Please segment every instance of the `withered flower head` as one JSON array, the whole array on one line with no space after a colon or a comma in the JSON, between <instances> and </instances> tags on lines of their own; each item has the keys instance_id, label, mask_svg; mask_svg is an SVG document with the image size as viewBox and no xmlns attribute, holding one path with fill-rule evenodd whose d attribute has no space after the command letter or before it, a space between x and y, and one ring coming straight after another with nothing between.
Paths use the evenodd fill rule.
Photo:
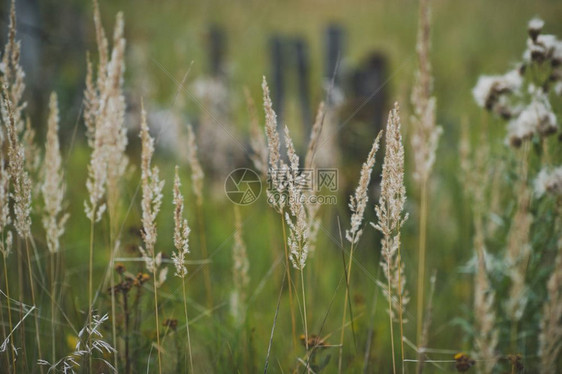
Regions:
<instances>
[{"instance_id":1,"label":"withered flower head","mask_svg":"<svg viewBox=\"0 0 562 374\"><path fill-rule=\"evenodd\" d=\"M471 359L468 355L462 352L461 352L454 355L454 358L456 362L455 367L458 372L467 372L471 367L475 365L475 360Z\"/></svg>"},{"instance_id":2,"label":"withered flower head","mask_svg":"<svg viewBox=\"0 0 562 374\"><path fill-rule=\"evenodd\" d=\"M163 323L164 326L174 331L176 331L177 326L178 322L177 319L166 319Z\"/></svg>"},{"instance_id":3,"label":"withered flower head","mask_svg":"<svg viewBox=\"0 0 562 374\"><path fill-rule=\"evenodd\" d=\"M121 263L117 263L115 267L116 272L120 274L123 274L126 270L125 266Z\"/></svg>"}]
</instances>

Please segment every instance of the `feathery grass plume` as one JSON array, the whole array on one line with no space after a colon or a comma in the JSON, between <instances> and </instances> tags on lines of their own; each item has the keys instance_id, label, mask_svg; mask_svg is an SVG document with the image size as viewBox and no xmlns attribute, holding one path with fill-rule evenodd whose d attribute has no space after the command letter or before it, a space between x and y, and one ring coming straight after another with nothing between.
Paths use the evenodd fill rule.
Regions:
<instances>
[{"instance_id":1,"label":"feathery grass plume","mask_svg":"<svg viewBox=\"0 0 562 374\"><path fill-rule=\"evenodd\" d=\"M21 49L21 42L16 40L16 17L15 0L12 0L11 4L9 25L8 40L5 46L0 64L0 83L6 97L10 100L17 136L22 140L25 159L25 167L29 172L33 172L37 171L40 161L40 153L38 147L34 144L35 133L30 124L29 120L25 121L23 111L27 107L27 103L23 100L23 96L25 89L25 73L20 63ZM2 111L2 116L3 122L7 124L10 121L7 115L8 111L4 108ZM0 143L2 143L6 135L0 128ZM5 106L3 100L0 104L1 108Z\"/></svg>"},{"instance_id":2,"label":"feathery grass plume","mask_svg":"<svg viewBox=\"0 0 562 374\"><path fill-rule=\"evenodd\" d=\"M48 250L52 253L58 252L60 248L59 239L64 232L64 226L69 216L68 213L63 214L63 201L66 188L64 180L58 135L59 121L59 114L56 93L51 93L49 104L50 113L48 121L48 125L45 150L45 166L43 182L41 189L45 206L45 213L43 219L43 223L47 236L47 244Z\"/></svg>"},{"instance_id":3,"label":"feathery grass plume","mask_svg":"<svg viewBox=\"0 0 562 374\"><path fill-rule=\"evenodd\" d=\"M48 372L76 373L75 369L80 368L80 364L84 357L92 356L96 353L102 356L96 359L100 361L112 372L117 373L117 369L109 362L103 358L106 354L111 354L116 352L115 348L109 343L103 340L102 329L102 325L109 319L108 315L101 316L93 314L92 321L88 323L78 332L77 343L73 352L66 356L55 362L51 363L43 359L39 359L37 364L48 367Z\"/></svg>"},{"instance_id":4,"label":"feathery grass plume","mask_svg":"<svg viewBox=\"0 0 562 374\"><path fill-rule=\"evenodd\" d=\"M285 220L289 227L289 232L288 241L290 252L290 258L294 267L298 270L302 271L305 267L307 258L311 249L310 244L315 240L311 235L311 218L306 207L306 197L302 192L303 183L307 183L299 172L299 158L296 152L287 126L285 129L285 139L290 166L290 170L287 181L288 187L288 203L289 211L285 213Z\"/></svg>"},{"instance_id":5,"label":"feathery grass plume","mask_svg":"<svg viewBox=\"0 0 562 374\"><path fill-rule=\"evenodd\" d=\"M84 103L84 118L89 145L93 148L89 169L89 177L87 183L89 194L89 203L85 204L86 213L89 219L98 222L106 207L102 200L107 190L107 204L112 220L115 221L116 210L119 201L120 181L125 172L128 161L125 152L128 142L126 129L124 125L125 102L122 90L123 81L125 40L123 36L124 23L122 13L117 13L113 39L113 47L110 60L108 59L109 47L101 22L98 3L94 1L94 17L99 58L97 77L95 84L93 78L93 68L88 54L86 84ZM112 221L112 227L118 223Z\"/></svg>"},{"instance_id":6,"label":"feathery grass plume","mask_svg":"<svg viewBox=\"0 0 562 374\"><path fill-rule=\"evenodd\" d=\"M232 255L233 265L232 269L233 281L233 290L230 296L230 306L233 317L237 325L241 325L245 318L245 312L247 297L247 290L249 283L249 262L246 245L243 239L243 235L242 220L238 206L235 206L234 212L235 214L235 224L234 243L232 251Z\"/></svg>"},{"instance_id":7,"label":"feathery grass plume","mask_svg":"<svg viewBox=\"0 0 562 374\"><path fill-rule=\"evenodd\" d=\"M400 128L399 105L395 103L394 108L390 111L385 134L385 156L383 166L379 204L375 206L375 210L377 218L377 224L370 224L382 233L381 248L382 256L381 265L387 280L386 284L379 282L388 300L388 308L390 323L393 371L396 372L394 349L394 341L393 324L397 313L400 326L402 361L404 356L403 339L403 311L409 300L408 292L405 287L404 265L401 260L401 249L400 230L408 215L403 213L406 196L404 181L404 150Z\"/></svg>"},{"instance_id":8,"label":"feathery grass plume","mask_svg":"<svg viewBox=\"0 0 562 374\"><path fill-rule=\"evenodd\" d=\"M204 173L198 158L197 153L197 147L196 138L192 127L189 123L187 126L188 134L188 160L191 170L192 187L198 206L201 206L203 202L203 185Z\"/></svg>"},{"instance_id":9,"label":"feathery grass plume","mask_svg":"<svg viewBox=\"0 0 562 374\"><path fill-rule=\"evenodd\" d=\"M250 156L254 166L261 175L267 177L268 153L264 131L259 124L258 116L255 104L250 94L249 90L245 86L244 90L248 111L250 118L250 145L253 153Z\"/></svg>"},{"instance_id":10,"label":"feathery grass plume","mask_svg":"<svg viewBox=\"0 0 562 374\"><path fill-rule=\"evenodd\" d=\"M543 314L540 322L539 349L538 353L541 361L541 373L549 374L553 374L557 372L557 365L562 347L562 240L558 239L558 251L555 262L555 265L547 284L548 298L543 307Z\"/></svg>"},{"instance_id":11,"label":"feathery grass plume","mask_svg":"<svg viewBox=\"0 0 562 374\"><path fill-rule=\"evenodd\" d=\"M189 252L189 238L190 230L187 219L183 219L184 199L181 190L181 182L179 176L179 168L176 164L175 173L173 195L173 202L175 206L174 215L174 245L177 251L172 254L172 259L176 269L175 275L182 279L182 291L186 324L186 329L188 344L188 350L191 372L194 372L193 367L193 362L189 326L189 322L187 310L187 303L185 281L185 277L187 274L187 269L185 265L185 257Z\"/></svg>"},{"instance_id":12,"label":"feathery grass plume","mask_svg":"<svg viewBox=\"0 0 562 374\"><path fill-rule=\"evenodd\" d=\"M5 168L5 163L2 155L0 152L0 234L6 233L6 228L11 222L11 218L9 205L10 189L10 176L9 172ZM0 240L0 251L5 258L10 254L11 250L11 246L9 246L5 243ZM10 236L11 236L11 232L7 231Z\"/></svg>"},{"instance_id":13,"label":"feathery grass plume","mask_svg":"<svg viewBox=\"0 0 562 374\"><path fill-rule=\"evenodd\" d=\"M160 180L159 173L159 167L151 165L154 148L154 139L150 136L148 125L146 121L146 113L143 105L141 112L141 128L140 135L142 147L141 160L141 172L142 194L141 206L142 210L142 229L141 234L144 242L144 246L139 247L148 271L154 275L154 281L156 289L165 281L167 273L167 268L160 269L162 262L162 256L161 252L155 254L155 247L157 236L156 218L159 212L162 202L164 182Z\"/></svg>"},{"instance_id":14,"label":"feathery grass plume","mask_svg":"<svg viewBox=\"0 0 562 374\"><path fill-rule=\"evenodd\" d=\"M439 139L443 129L435 124L435 98L432 94L432 83L430 53L430 11L429 0L421 0L416 51L417 50L419 69L416 74L416 80L411 95L411 99L414 110L414 115L412 119L413 126L412 143L415 165L414 178L418 181L427 181L431 172L435 159L435 155Z\"/></svg>"},{"instance_id":15,"label":"feathery grass plume","mask_svg":"<svg viewBox=\"0 0 562 374\"><path fill-rule=\"evenodd\" d=\"M324 121L326 115L326 111L324 102L321 102L319 105L315 120L311 131L310 138L307 150L305 157L305 169L310 169L314 167L314 159L316 155L318 146L320 142Z\"/></svg>"},{"instance_id":16,"label":"feathery grass plume","mask_svg":"<svg viewBox=\"0 0 562 374\"><path fill-rule=\"evenodd\" d=\"M114 32L111 59L108 64L105 88L107 97L102 97L104 120L110 123L107 135L107 199L110 218L115 221L117 206L120 200L120 182L125 172L128 163L128 159L125 152L128 143L127 130L124 123L125 107L125 101L122 90L125 66L124 62L125 40L123 36L124 28L123 13L118 13L116 17L116 22ZM112 222L114 226L117 222Z\"/></svg>"},{"instance_id":17,"label":"feathery grass plume","mask_svg":"<svg viewBox=\"0 0 562 374\"><path fill-rule=\"evenodd\" d=\"M88 178L86 183L86 187L88 191L88 200L84 202L85 214L91 222L99 222L106 209L106 205L103 199L105 194L105 190L107 179L107 160L108 154L105 142L108 131L108 123L104 121L97 121L94 133L94 137L92 141L93 149L88 167Z\"/></svg>"},{"instance_id":18,"label":"feathery grass plume","mask_svg":"<svg viewBox=\"0 0 562 374\"><path fill-rule=\"evenodd\" d=\"M282 214L287 202L284 196L288 190L288 182L289 168L281 158L280 153L280 139L277 127L277 123L276 114L273 109L273 105L270 96L270 92L264 75L262 82L263 97L265 114L265 129L268 151L268 175L270 187L266 191L269 203L278 213Z\"/></svg>"},{"instance_id":19,"label":"feathery grass plume","mask_svg":"<svg viewBox=\"0 0 562 374\"><path fill-rule=\"evenodd\" d=\"M185 257L189 252L189 238L190 230L187 219L183 219L184 199L181 190L181 182L178 173L179 169L176 165L175 174L173 196L173 202L175 206L174 215L174 221L175 225L174 232L174 245L177 251L172 254L172 258L176 269L175 275L183 279L187 274L187 269L185 265Z\"/></svg>"},{"instance_id":20,"label":"feathery grass plume","mask_svg":"<svg viewBox=\"0 0 562 374\"><path fill-rule=\"evenodd\" d=\"M372 171L376 161L375 157L379 147L382 130L377 136L368 155L367 160L363 163L358 184L354 194L350 196L349 208L352 214L351 219L350 229L346 230L346 238L350 243L354 244L358 242L362 232L361 226L363 221L365 209L368 201L368 189L370 182Z\"/></svg>"},{"instance_id":21,"label":"feathery grass plume","mask_svg":"<svg viewBox=\"0 0 562 374\"><path fill-rule=\"evenodd\" d=\"M24 239L30 237L31 219L30 215L31 211L31 200L32 184L28 173L25 169L25 153L24 148L18 138L16 124L12 105L4 90L3 110L8 111L2 116L8 118L6 125L8 140L8 170L13 187L13 192L11 195L14 203L13 207L14 211L15 219L14 225L19 236Z\"/></svg>"},{"instance_id":22,"label":"feathery grass plume","mask_svg":"<svg viewBox=\"0 0 562 374\"><path fill-rule=\"evenodd\" d=\"M400 313L409 301L408 293L405 288L404 265L401 261L400 250L400 231L401 227L408 217L408 214L403 214L404 206L406 199L406 193L404 183L404 151L400 129L399 105L395 103L393 108L390 112L387 124L385 139L386 146L383 167L379 204L374 207L378 221L370 224L384 235L381 242L382 248L382 257L381 264L390 287L383 285L386 294L392 296L392 305L389 311L393 319L397 317L394 313ZM400 307L398 297L402 298Z\"/></svg>"},{"instance_id":23,"label":"feathery grass plume","mask_svg":"<svg viewBox=\"0 0 562 374\"><path fill-rule=\"evenodd\" d=\"M25 72L20 64L21 46L20 41L16 41L16 17L15 0L12 0L10 10L8 39L4 49L0 66L0 82L7 98L11 104L16 132L19 136L24 132L25 128L23 117L23 109L28 105L23 100L23 95L25 88ZM3 121L7 124L10 120L3 114ZM0 129L0 141L6 136ZM3 101L2 106L5 106Z\"/></svg>"}]
</instances>

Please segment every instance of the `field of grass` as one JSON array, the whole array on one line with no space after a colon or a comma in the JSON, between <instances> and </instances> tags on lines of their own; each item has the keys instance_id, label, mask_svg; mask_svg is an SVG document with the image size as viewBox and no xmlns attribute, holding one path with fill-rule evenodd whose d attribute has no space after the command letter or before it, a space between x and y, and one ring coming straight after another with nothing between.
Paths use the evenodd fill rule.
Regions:
<instances>
[{"instance_id":1,"label":"field of grass","mask_svg":"<svg viewBox=\"0 0 562 374\"><path fill-rule=\"evenodd\" d=\"M542 34L562 35L562 3L554 1L318 1L97 1L67 0L30 6L15 2L16 14L4 3L6 46L2 52L0 116L0 246L3 263L0 267L0 373L88 372L213 373L293 372L330 373L451 373L558 373L562 368L562 179L559 121L562 115L562 40L532 38L528 23L534 16L543 19ZM327 103L314 123L302 123L297 77L286 78L286 101L281 123L276 123L266 81L276 94L269 47L273 35L303 39L308 46L310 111L314 114L322 101ZM333 105L325 65L325 30L329 24L341 24L346 38L337 73L342 82L343 102ZM368 98L353 102L349 78L374 50L386 59L386 75ZM261 194L249 204L235 204L227 195L229 174L240 167L254 170L260 178ZM218 25L225 34L224 75L212 77L209 67L209 29ZM303 170L337 170L337 188L301 190ZM378 130L357 112L384 96L380 144L375 139ZM484 106L478 104L480 76L503 74L518 70L516 82L497 76L485 92ZM292 200L289 204L270 204L267 198L276 193ZM336 204L310 204L317 195L335 197ZM281 136L280 161L276 157L276 137Z\"/></svg>"}]
</instances>

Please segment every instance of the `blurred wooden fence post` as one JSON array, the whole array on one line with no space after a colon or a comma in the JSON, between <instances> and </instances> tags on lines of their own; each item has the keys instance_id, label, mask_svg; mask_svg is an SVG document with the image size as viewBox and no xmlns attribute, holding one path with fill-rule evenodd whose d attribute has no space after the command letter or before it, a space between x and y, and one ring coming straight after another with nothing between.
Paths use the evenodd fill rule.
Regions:
<instances>
[{"instance_id":1,"label":"blurred wooden fence post","mask_svg":"<svg viewBox=\"0 0 562 374\"><path fill-rule=\"evenodd\" d=\"M278 124L282 125L283 121L285 86L284 88L285 74L285 66L283 46L283 42L282 37L278 35L274 35L271 40L270 45L270 51L272 80L270 83L272 94L272 98L273 106L278 118Z\"/></svg>"},{"instance_id":2,"label":"blurred wooden fence post","mask_svg":"<svg viewBox=\"0 0 562 374\"><path fill-rule=\"evenodd\" d=\"M309 77L310 75L310 66L308 46L305 40L299 37L294 40L294 45L296 57L297 80L299 100L301 111L303 126L304 130L310 130L312 126L311 120L310 105Z\"/></svg>"},{"instance_id":3,"label":"blurred wooden fence post","mask_svg":"<svg viewBox=\"0 0 562 374\"><path fill-rule=\"evenodd\" d=\"M332 24L327 27L325 34L325 42L326 56L324 77L329 86L334 81L334 91L337 91L341 89L342 78L340 72L341 59L343 58L344 50L344 30L340 25ZM329 93L326 104L330 106L334 104L332 95Z\"/></svg>"},{"instance_id":4,"label":"blurred wooden fence post","mask_svg":"<svg viewBox=\"0 0 562 374\"><path fill-rule=\"evenodd\" d=\"M226 46L226 38L224 30L220 26L216 25L212 25L209 30L209 60L210 72L213 77L224 77L225 72L224 61L225 52Z\"/></svg>"},{"instance_id":5,"label":"blurred wooden fence post","mask_svg":"<svg viewBox=\"0 0 562 374\"><path fill-rule=\"evenodd\" d=\"M357 116L363 121L370 124L374 127L375 134L382 128L385 115L387 101L386 86L386 59L384 55L378 52L371 52L364 62L353 74L351 78L351 88L354 100L357 106L363 106Z\"/></svg>"}]
</instances>

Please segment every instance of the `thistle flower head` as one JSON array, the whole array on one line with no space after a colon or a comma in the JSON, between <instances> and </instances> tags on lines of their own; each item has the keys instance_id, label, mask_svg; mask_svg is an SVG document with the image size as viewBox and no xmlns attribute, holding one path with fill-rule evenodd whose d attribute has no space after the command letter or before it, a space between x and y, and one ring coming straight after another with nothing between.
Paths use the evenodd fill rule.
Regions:
<instances>
[{"instance_id":1,"label":"thistle flower head","mask_svg":"<svg viewBox=\"0 0 562 374\"><path fill-rule=\"evenodd\" d=\"M562 195L562 167L559 167L552 169L545 167L538 174L534 182L534 190L535 196L539 198L547 194L558 196Z\"/></svg>"}]
</instances>

